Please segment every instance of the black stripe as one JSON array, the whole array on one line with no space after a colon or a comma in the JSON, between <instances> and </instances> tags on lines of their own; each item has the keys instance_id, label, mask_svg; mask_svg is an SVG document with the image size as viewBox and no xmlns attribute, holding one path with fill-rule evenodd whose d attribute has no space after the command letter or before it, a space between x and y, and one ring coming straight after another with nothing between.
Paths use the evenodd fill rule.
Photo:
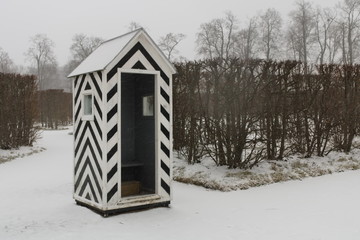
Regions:
<instances>
[{"instance_id":1,"label":"black stripe","mask_svg":"<svg viewBox=\"0 0 360 240\"><path fill-rule=\"evenodd\" d=\"M167 85L169 85L169 79L167 75L162 71L160 71L160 75L162 79L166 82Z\"/></svg>"},{"instance_id":2,"label":"black stripe","mask_svg":"<svg viewBox=\"0 0 360 240\"><path fill-rule=\"evenodd\" d=\"M139 49L145 57L153 67L155 69L158 71L160 71L160 75L162 79L166 82L167 85L169 85L169 80L168 76L164 73L160 67L151 56L141 44L139 42L140 46Z\"/></svg>"},{"instance_id":3,"label":"black stripe","mask_svg":"<svg viewBox=\"0 0 360 240\"><path fill-rule=\"evenodd\" d=\"M168 176L170 176L170 170L168 166L161 160L161 167Z\"/></svg>"},{"instance_id":4,"label":"black stripe","mask_svg":"<svg viewBox=\"0 0 360 240\"><path fill-rule=\"evenodd\" d=\"M97 92L97 93L101 100L102 100L102 92L93 73L90 73L90 76Z\"/></svg>"},{"instance_id":5,"label":"black stripe","mask_svg":"<svg viewBox=\"0 0 360 240\"><path fill-rule=\"evenodd\" d=\"M102 131L99 125L98 121L94 115L94 123L99 135L101 140L102 140Z\"/></svg>"},{"instance_id":6,"label":"black stripe","mask_svg":"<svg viewBox=\"0 0 360 240\"><path fill-rule=\"evenodd\" d=\"M111 181L110 180L114 175L117 171L117 164L115 164L113 168L108 172L107 177L107 182Z\"/></svg>"},{"instance_id":7,"label":"black stripe","mask_svg":"<svg viewBox=\"0 0 360 240\"><path fill-rule=\"evenodd\" d=\"M168 138L166 139L170 139L170 135L168 134L170 134L168 130L162 125L164 124L161 124L161 130L163 134Z\"/></svg>"},{"instance_id":8,"label":"black stripe","mask_svg":"<svg viewBox=\"0 0 360 240\"><path fill-rule=\"evenodd\" d=\"M89 123L88 127L90 131L92 138L92 139L94 142L100 156L101 158L102 154L102 150L98 142L98 138L96 137L92 128L90 124L90 122L87 123Z\"/></svg>"},{"instance_id":9,"label":"black stripe","mask_svg":"<svg viewBox=\"0 0 360 240\"><path fill-rule=\"evenodd\" d=\"M133 69L139 69L146 70L145 66L139 61L137 61L132 68Z\"/></svg>"},{"instance_id":10,"label":"black stripe","mask_svg":"<svg viewBox=\"0 0 360 240\"><path fill-rule=\"evenodd\" d=\"M86 123L82 132L81 131L80 140L81 138L80 142L79 140L77 140L78 144L82 142L82 139L84 137L86 125ZM78 127L77 132L75 132L75 140L76 140L80 130L80 127L84 121L81 121L81 119ZM76 153L76 149L75 147L75 151Z\"/></svg>"},{"instance_id":11,"label":"black stripe","mask_svg":"<svg viewBox=\"0 0 360 240\"><path fill-rule=\"evenodd\" d=\"M118 68L121 68L137 51L139 48L139 44L142 45L139 43L137 43L134 47L130 49L122 59L108 72L107 77L107 81L111 81L110 80L116 73Z\"/></svg>"},{"instance_id":12,"label":"black stripe","mask_svg":"<svg viewBox=\"0 0 360 240\"><path fill-rule=\"evenodd\" d=\"M84 121L79 121L79 123L75 131L74 135L75 139L77 139L78 133L83 122Z\"/></svg>"},{"instance_id":13,"label":"black stripe","mask_svg":"<svg viewBox=\"0 0 360 240\"><path fill-rule=\"evenodd\" d=\"M75 123L78 119L78 118L81 108L81 103L80 101L77 111L76 109L75 118Z\"/></svg>"},{"instance_id":14,"label":"black stripe","mask_svg":"<svg viewBox=\"0 0 360 240\"><path fill-rule=\"evenodd\" d=\"M160 88L160 92L164 99L169 103L170 103L170 98L168 94L164 91L162 87Z\"/></svg>"},{"instance_id":15,"label":"black stripe","mask_svg":"<svg viewBox=\"0 0 360 240\"><path fill-rule=\"evenodd\" d=\"M87 181L85 180L89 179L89 177L88 175L84 181L83 186L82 184L79 194L81 197L86 187Z\"/></svg>"},{"instance_id":16,"label":"black stripe","mask_svg":"<svg viewBox=\"0 0 360 240\"><path fill-rule=\"evenodd\" d=\"M97 139L92 128L90 124L90 122L86 122L86 123L83 130L78 142L75 148L75 156L76 156L79 149L83 140L85 134L87 129L89 129L90 132L93 140L95 144L97 149L100 156L102 156L102 151L99 144Z\"/></svg>"},{"instance_id":17,"label":"black stripe","mask_svg":"<svg viewBox=\"0 0 360 240\"><path fill-rule=\"evenodd\" d=\"M161 180L161 186L170 196L170 188L168 184L166 184L166 183L162 178Z\"/></svg>"},{"instance_id":18,"label":"black stripe","mask_svg":"<svg viewBox=\"0 0 360 240\"><path fill-rule=\"evenodd\" d=\"M107 137L107 141L109 141L114 135L117 131L117 124L108 132Z\"/></svg>"},{"instance_id":19,"label":"black stripe","mask_svg":"<svg viewBox=\"0 0 360 240\"><path fill-rule=\"evenodd\" d=\"M112 117L117 113L117 106L118 108L117 104L108 112L107 117L107 122L109 122Z\"/></svg>"},{"instance_id":20,"label":"black stripe","mask_svg":"<svg viewBox=\"0 0 360 240\"><path fill-rule=\"evenodd\" d=\"M102 112L100 108L96 99L95 97L94 99L94 104L97 111L99 115L101 120L102 120Z\"/></svg>"},{"instance_id":21,"label":"black stripe","mask_svg":"<svg viewBox=\"0 0 360 240\"><path fill-rule=\"evenodd\" d=\"M170 152L168 148L161 142L161 148L162 150L167 156L168 157L170 158Z\"/></svg>"},{"instance_id":22,"label":"black stripe","mask_svg":"<svg viewBox=\"0 0 360 240\"><path fill-rule=\"evenodd\" d=\"M88 140L89 142L88 138L87 141L86 141L82 150L79 156L78 161L75 167L75 175L77 172L79 167L81 162L82 162L82 159L88 146Z\"/></svg>"},{"instance_id":23,"label":"black stripe","mask_svg":"<svg viewBox=\"0 0 360 240\"><path fill-rule=\"evenodd\" d=\"M86 122L82 132L79 139L77 144L75 148L75 156L76 156L81 144L83 141L84 136L86 132L89 122Z\"/></svg>"},{"instance_id":24,"label":"black stripe","mask_svg":"<svg viewBox=\"0 0 360 240\"><path fill-rule=\"evenodd\" d=\"M90 180L89 176L87 176L84 182L80 191L79 195L82 196L85 189L88 184L90 187L90 189L93 195L95 202L98 203L98 199L97 198L93 187Z\"/></svg>"},{"instance_id":25,"label":"black stripe","mask_svg":"<svg viewBox=\"0 0 360 240\"><path fill-rule=\"evenodd\" d=\"M83 157L87 148L89 148L93 159L95 163L99 174L102 179L102 171L98 160L96 156L93 148L91 144L89 139L87 139L82 150L75 167L75 175L77 172Z\"/></svg>"},{"instance_id":26,"label":"black stripe","mask_svg":"<svg viewBox=\"0 0 360 240\"><path fill-rule=\"evenodd\" d=\"M88 192L85 198L89 200L91 200L90 197L89 193Z\"/></svg>"},{"instance_id":27,"label":"black stripe","mask_svg":"<svg viewBox=\"0 0 360 240\"><path fill-rule=\"evenodd\" d=\"M85 90L91 90L91 87L88 81L85 87Z\"/></svg>"},{"instance_id":28,"label":"black stripe","mask_svg":"<svg viewBox=\"0 0 360 240\"><path fill-rule=\"evenodd\" d=\"M86 75L84 74L82 77L79 88L78 89L75 97L75 101L74 102L76 106L78 99L78 98L82 90L82 85L83 85L85 81L84 82L85 78Z\"/></svg>"},{"instance_id":29,"label":"black stripe","mask_svg":"<svg viewBox=\"0 0 360 240\"><path fill-rule=\"evenodd\" d=\"M74 90L76 87L78 82L79 76L77 76L75 77L74 86Z\"/></svg>"},{"instance_id":30,"label":"black stripe","mask_svg":"<svg viewBox=\"0 0 360 240\"><path fill-rule=\"evenodd\" d=\"M97 73L101 81L102 81L102 72L101 71L97 71Z\"/></svg>"},{"instance_id":31,"label":"black stripe","mask_svg":"<svg viewBox=\"0 0 360 240\"><path fill-rule=\"evenodd\" d=\"M107 161L109 161L117 151L117 145L116 143L108 153L107 156Z\"/></svg>"},{"instance_id":32,"label":"black stripe","mask_svg":"<svg viewBox=\"0 0 360 240\"><path fill-rule=\"evenodd\" d=\"M113 76L117 73L118 68L120 68L135 54L138 49L138 44L137 44L131 49L130 49L128 53L107 73L107 81L110 81Z\"/></svg>"},{"instance_id":33,"label":"black stripe","mask_svg":"<svg viewBox=\"0 0 360 240\"><path fill-rule=\"evenodd\" d=\"M117 84L115 84L115 86L108 92L107 97L107 101L109 102L112 97L117 93Z\"/></svg>"},{"instance_id":34,"label":"black stripe","mask_svg":"<svg viewBox=\"0 0 360 240\"><path fill-rule=\"evenodd\" d=\"M112 189L108 192L107 197L107 198L108 203L117 191L118 187L117 182Z\"/></svg>"},{"instance_id":35,"label":"black stripe","mask_svg":"<svg viewBox=\"0 0 360 240\"><path fill-rule=\"evenodd\" d=\"M91 145L89 140L88 146L89 144L89 148L91 153L96 166L96 167L101 179L103 178L102 174L102 170L100 165L99 160L102 161L100 160L102 159L97 159L94 151L92 146ZM101 158L101 154L100 157Z\"/></svg>"},{"instance_id":36,"label":"black stripe","mask_svg":"<svg viewBox=\"0 0 360 240\"><path fill-rule=\"evenodd\" d=\"M75 184L75 188L77 189L80 183L81 179L83 179L83 176L85 171L87 167L87 165L90 169L91 173L93 177L98 191L100 196L102 196L102 191L101 187L97 178L93 167L89 158L88 156L86 160L84 163L83 167L80 172L76 182ZM101 172L99 172L100 176L101 178ZM76 172L75 173L76 175Z\"/></svg>"},{"instance_id":37,"label":"black stripe","mask_svg":"<svg viewBox=\"0 0 360 240\"><path fill-rule=\"evenodd\" d=\"M163 80L169 85L169 78L162 70L159 66L151 56L142 45L139 41L133 48L129 50L129 51L113 68L108 72L107 77L107 81L108 81L117 73L117 69L122 67L139 49L141 52L148 61L152 66L155 70L160 71L160 74Z\"/></svg>"},{"instance_id":38,"label":"black stripe","mask_svg":"<svg viewBox=\"0 0 360 240\"><path fill-rule=\"evenodd\" d=\"M165 118L169 121L170 121L170 115L169 114L163 106L161 104L161 112Z\"/></svg>"},{"instance_id":39,"label":"black stripe","mask_svg":"<svg viewBox=\"0 0 360 240\"><path fill-rule=\"evenodd\" d=\"M83 141L84 136L86 132L89 122L86 122L82 132L75 148L75 156L76 156L81 144Z\"/></svg>"},{"instance_id":40,"label":"black stripe","mask_svg":"<svg viewBox=\"0 0 360 240\"><path fill-rule=\"evenodd\" d=\"M76 163L74 172L76 176L76 174L77 172L81 162L82 162L82 159L78 159L78 161Z\"/></svg>"},{"instance_id":41,"label":"black stripe","mask_svg":"<svg viewBox=\"0 0 360 240\"><path fill-rule=\"evenodd\" d=\"M75 173L74 171L75 175L76 175L79 168L81 162L83 162L82 159L79 158L75 166ZM87 146L85 147L84 148L82 152L85 152ZM84 153L80 154L83 155L83 154Z\"/></svg>"}]
</instances>

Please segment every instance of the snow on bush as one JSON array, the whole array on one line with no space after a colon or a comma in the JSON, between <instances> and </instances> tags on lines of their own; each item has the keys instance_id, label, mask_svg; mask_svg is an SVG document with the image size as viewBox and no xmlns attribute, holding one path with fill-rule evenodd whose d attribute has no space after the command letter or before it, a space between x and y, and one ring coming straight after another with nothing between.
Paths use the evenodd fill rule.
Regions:
<instances>
[{"instance_id":1,"label":"snow on bush","mask_svg":"<svg viewBox=\"0 0 360 240\"><path fill-rule=\"evenodd\" d=\"M173 173L174 180L181 182L202 186L206 188L224 191L229 191L241 189L247 189L253 187L292 180L300 180L304 178L320 176L333 173L360 169L360 149L354 149L348 154L341 152L332 152L325 157L320 157L304 158L299 155L294 155L284 159L284 161L262 161L251 169L244 170L242 169L230 169L225 166L217 166L211 159L207 158L203 159L200 163L196 163L192 165L188 165L186 161L176 154L174 158Z\"/></svg>"}]
</instances>

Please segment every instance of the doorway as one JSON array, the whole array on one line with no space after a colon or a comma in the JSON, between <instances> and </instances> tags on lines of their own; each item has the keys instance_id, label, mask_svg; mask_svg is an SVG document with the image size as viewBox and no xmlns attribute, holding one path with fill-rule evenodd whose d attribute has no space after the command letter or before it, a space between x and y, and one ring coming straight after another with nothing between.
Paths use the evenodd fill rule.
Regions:
<instances>
[{"instance_id":1,"label":"doorway","mask_svg":"<svg viewBox=\"0 0 360 240\"><path fill-rule=\"evenodd\" d=\"M155 147L155 112L156 101L155 94L155 75L151 74L121 72L121 162L121 193L122 197L141 195L155 194L156 170Z\"/></svg>"}]
</instances>

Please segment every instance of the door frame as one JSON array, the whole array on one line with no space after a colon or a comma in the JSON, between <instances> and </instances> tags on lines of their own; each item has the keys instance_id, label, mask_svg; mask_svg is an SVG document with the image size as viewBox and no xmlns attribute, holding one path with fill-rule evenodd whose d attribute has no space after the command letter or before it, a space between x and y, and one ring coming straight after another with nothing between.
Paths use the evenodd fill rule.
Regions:
<instances>
[{"instance_id":1,"label":"door frame","mask_svg":"<svg viewBox=\"0 0 360 240\"><path fill-rule=\"evenodd\" d=\"M159 196L159 192L160 176L159 171L160 163L159 154L160 142L159 135L160 123L159 119L160 109L159 104L160 87L158 82L160 78L160 71L149 70L133 69L128 69L118 68L118 130L119 134L118 139L118 170L117 168L118 174L118 189L119 197L120 201L125 200L137 199L142 198L146 199L153 195ZM142 195L138 196L131 196L122 198L121 193L121 169L122 165L121 152L121 136L122 131L121 126L121 98L122 94L121 89L121 77L122 73L131 74L135 74L154 75L154 108L155 140L155 194Z\"/></svg>"}]
</instances>

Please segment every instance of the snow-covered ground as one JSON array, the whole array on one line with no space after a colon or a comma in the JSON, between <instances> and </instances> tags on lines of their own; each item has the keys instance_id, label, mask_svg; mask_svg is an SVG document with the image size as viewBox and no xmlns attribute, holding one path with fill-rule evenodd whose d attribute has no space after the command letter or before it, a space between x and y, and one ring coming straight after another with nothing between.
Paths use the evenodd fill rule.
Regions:
<instances>
[{"instance_id":1,"label":"snow-covered ground","mask_svg":"<svg viewBox=\"0 0 360 240\"><path fill-rule=\"evenodd\" d=\"M173 200L170 208L158 208L104 218L83 207L77 206L72 198L72 136L68 135L68 131L43 131L43 137L39 142L39 148L43 147L47 150L0 164L0 239L115 239L221 239L228 239L305 240L310 239L339 240L360 240L360 170L350 171L314 178L307 178L301 181L289 181L240 191L224 192L209 190L199 187L173 182Z\"/></svg>"}]
</instances>

